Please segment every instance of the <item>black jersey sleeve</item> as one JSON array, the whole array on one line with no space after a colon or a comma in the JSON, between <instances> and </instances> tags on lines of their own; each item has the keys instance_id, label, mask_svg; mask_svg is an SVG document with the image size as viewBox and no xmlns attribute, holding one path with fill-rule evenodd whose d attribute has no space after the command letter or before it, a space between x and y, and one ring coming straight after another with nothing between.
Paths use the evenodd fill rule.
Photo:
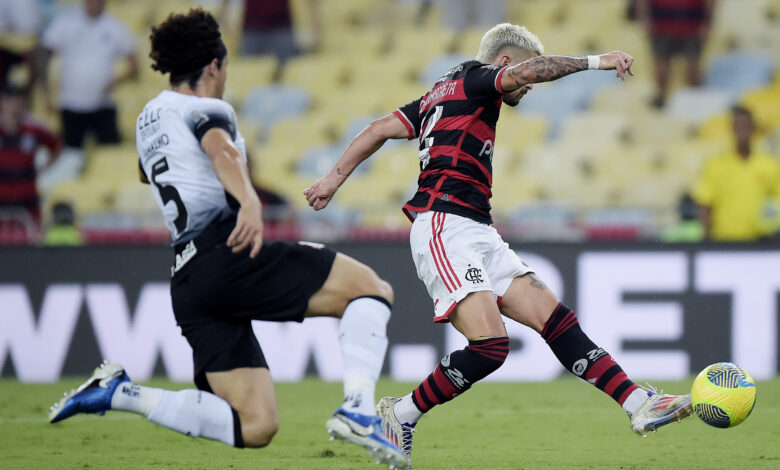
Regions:
<instances>
[{"instance_id":1,"label":"black jersey sleeve","mask_svg":"<svg viewBox=\"0 0 780 470\"><path fill-rule=\"evenodd\" d=\"M223 129L230 134L232 139L235 141L237 136L235 112L230 105L220 100L204 100L198 102L198 106L191 110L190 117L192 122L191 128L196 138L200 142L207 131L215 127Z\"/></svg>"},{"instance_id":2,"label":"black jersey sleeve","mask_svg":"<svg viewBox=\"0 0 780 470\"><path fill-rule=\"evenodd\" d=\"M419 110L422 97L399 108L393 112L402 122L406 126L408 133L408 139L411 140L419 136L421 122Z\"/></svg>"},{"instance_id":3,"label":"black jersey sleeve","mask_svg":"<svg viewBox=\"0 0 780 470\"><path fill-rule=\"evenodd\" d=\"M468 98L497 98L505 93L501 86L501 77L507 67L501 67L494 65L484 64L468 71L464 78L464 90Z\"/></svg>"}]
</instances>

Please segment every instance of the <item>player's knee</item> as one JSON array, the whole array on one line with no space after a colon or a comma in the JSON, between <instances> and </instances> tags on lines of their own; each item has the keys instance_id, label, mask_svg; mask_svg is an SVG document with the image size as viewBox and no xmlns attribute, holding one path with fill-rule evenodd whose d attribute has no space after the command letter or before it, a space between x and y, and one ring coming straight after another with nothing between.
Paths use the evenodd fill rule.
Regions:
<instances>
[{"instance_id":1,"label":"player's knee","mask_svg":"<svg viewBox=\"0 0 780 470\"><path fill-rule=\"evenodd\" d=\"M255 421L244 424L242 421L242 434L245 447L258 448L268 446L271 442L278 430L279 424L278 418L274 419L273 418L260 421Z\"/></svg>"},{"instance_id":2,"label":"player's knee","mask_svg":"<svg viewBox=\"0 0 780 470\"><path fill-rule=\"evenodd\" d=\"M355 297L379 297L386 300L392 306L394 299L394 294L392 286L386 281L381 278L370 268L366 267L366 273L359 281L361 286L355 291L360 294Z\"/></svg>"},{"instance_id":3,"label":"player's knee","mask_svg":"<svg viewBox=\"0 0 780 470\"><path fill-rule=\"evenodd\" d=\"M394 301L394 292L392 287L390 283L376 276L377 280L376 282L377 296L381 297L388 301L392 305Z\"/></svg>"}]
</instances>

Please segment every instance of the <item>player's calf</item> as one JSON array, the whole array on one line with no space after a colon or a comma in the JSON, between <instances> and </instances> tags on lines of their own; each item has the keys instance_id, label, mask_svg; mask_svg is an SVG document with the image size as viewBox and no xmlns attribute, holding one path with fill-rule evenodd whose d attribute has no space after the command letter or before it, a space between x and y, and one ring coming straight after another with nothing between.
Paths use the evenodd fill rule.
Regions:
<instances>
[{"instance_id":1,"label":"player's calf","mask_svg":"<svg viewBox=\"0 0 780 470\"><path fill-rule=\"evenodd\" d=\"M261 448L269 445L278 430L279 424L278 416L275 420L246 419L242 418L240 422L241 429L240 429L243 439L243 443L245 447L257 448Z\"/></svg>"},{"instance_id":2,"label":"player's calf","mask_svg":"<svg viewBox=\"0 0 780 470\"><path fill-rule=\"evenodd\" d=\"M442 359L432 373L412 392L396 403L395 412L398 419L403 424L414 425L423 414L435 406L444 403L465 392L475 383L496 370L504 363L509 351L509 341L508 336L476 340L471 340L466 348L453 352Z\"/></svg>"},{"instance_id":3,"label":"player's calf","mask_svg":"<svg viewBox=\"0 0 780 470\"><path fill-rule=\"evenodd\" d=\"M634 413L648 398L647 393L628 379L627 375L612 357L603 349L597 346L582 330L576 316L572 310L564 305L559 303L557 307L547 321L542 330L541 335L563 366L575 375L593 385L611 397L630 414Z\"/></svg>"}]
</instances>

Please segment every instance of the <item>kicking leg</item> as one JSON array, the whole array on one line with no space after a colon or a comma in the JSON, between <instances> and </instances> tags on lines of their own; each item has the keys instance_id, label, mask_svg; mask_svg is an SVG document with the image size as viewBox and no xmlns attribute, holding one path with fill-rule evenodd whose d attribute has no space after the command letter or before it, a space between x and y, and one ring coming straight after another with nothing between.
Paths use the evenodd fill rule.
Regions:
<instances>
[{"instance_id":1,"label":"kicking leg","mask_svg":"<svg viewBox=\"0 0 780 470\"><path fill-rule=\"evenodd\" d=\"M532 328L541 335L563 366L569 371L598 388L615 400L632 418L632 428L641 434L635 421L643 420L644 414L651 409L658 414L657 418L685 418L690 412L690 396L680 396L651 394L634 384L613 358L603 349L599 347L583 332L573 311L559 302L557 298L533 272L513 280L502 301L502 314ZM654 420L652 429L646 429L644 423L641 427L644 433L668 422L658 422ZM660 401L658 409L648 405Z\"/></svg>"}]
</instances>

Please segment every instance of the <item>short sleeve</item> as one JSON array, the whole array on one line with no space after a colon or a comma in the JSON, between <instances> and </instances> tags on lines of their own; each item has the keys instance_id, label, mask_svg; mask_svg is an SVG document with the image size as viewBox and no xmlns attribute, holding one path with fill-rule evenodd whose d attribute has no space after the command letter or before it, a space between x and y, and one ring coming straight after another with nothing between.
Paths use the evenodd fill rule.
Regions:
<instances>
[{"instance_id":1,"label":"short sleeve","mask_svg":"<svg viewBox=\"0 0 780 470\"><path fill-rule=\"evenodd\" d=\"M411 140L415 138L419 135L421 122L419 110L420 108L421 97L399 108L392 113L399 118L406 127L408 132L408 139Z\"/></svg>"},{"instance_id":2,"label":"short sleeve","mask_svg":"<svg viewBox=\"0 0 780 470\"><path fill-rule=\"evenodd\" d=\"M68 21L61 15L55 18L44 32L41 41L42 45L47 49L54 51L58 51L62 45L66 40L67 26Z\"/></svg>"},{"instance_id":3,"label":"short sleeve","mask_svg":"<svg viewBox=\"0 0 780 470\"><path fill-rule=\"evenodd\" d=\"M213 128L221 128L230 134L232 138L235 142L238 136L237 132L235 112L229 104L223 101L215 99L199 99L197 105L192 108L189 113L190 127L199 143L207 131Z\"/></svg>"},{"instance_id":4,"label":"short sleeve","mask_svg":"<svg viewBox=\"0 0 780 470\"><path fill-rule=\"evenodd\" d=\"M501 67L494 65L485 64L468 71L464 79L464 90L468 98L497 98L505 93L501 86L501 78L507 67Z\"/></svg>"}]
</instances>

